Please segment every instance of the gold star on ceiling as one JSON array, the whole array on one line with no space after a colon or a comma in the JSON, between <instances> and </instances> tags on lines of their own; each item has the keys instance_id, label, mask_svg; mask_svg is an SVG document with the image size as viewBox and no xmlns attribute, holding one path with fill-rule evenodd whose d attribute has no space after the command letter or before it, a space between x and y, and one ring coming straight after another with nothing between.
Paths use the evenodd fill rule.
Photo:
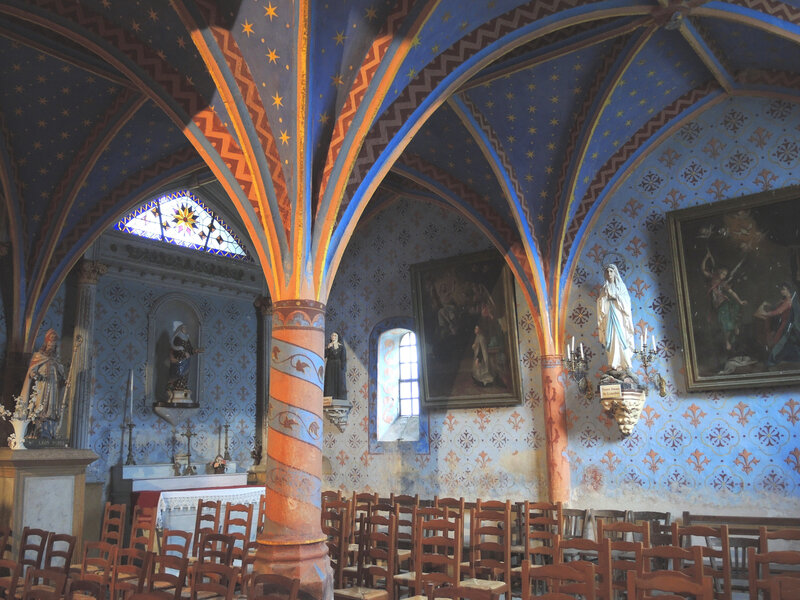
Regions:
<instances>
[{"instance_id":1,"label":"gold star on ceiling","mask_svg":"<svg viewBox=\"0 0 800 600\"><path fill-rule=\"evenodd\" d=\"M251 34L254 34L253 24L248 22L246 19L244 23L242 26L242 33L245 33L249 39Z\"/></svg>"},{"instance_id":2,"label":"gold star on ceiling","mask_svg":"<svg viewBox=\"0 0 800 600\"><path fill-rule=\"evenodd\" d=\"M344 31L340 32L337 31L336 35L332 38L330 39L334 40L336 45L343 45L345 40L347 36L344 33Z\"/></svg>"},{"instance_id":3,"label":"gold star on ceiling","mask_svg":"<svg viewBox=\"0 0 800 600\"><path fill-rule=\"evenodd\" d=\"M274 18L278 16L277 13L277 7L273 6L270 1L265 7L265 17L269 17L271 22Z\"/></svg>"},{"instance_id":4,"label":"gold star on ceiling","mask_svg":"<svg viewBox=\"0 0 800 600\"><path fill-rule=\"evenodd\" d=\"M281 57L277 54L276 49L267 49L269 50L267 54L266 55L269 61L269 63L276 63L278 58L280 58Z\"/></svg>"},{"instance_id":5,"label":"gold star on ceiling","mask_svg":"<svg viewBox=\"0 0 800 600\"><path fill-rule=\"evenodd\" d=\"M273 102L273 106L277 108L281 108L283 106L282 103L282 97L276 92L272 98Z\"/></svg>"},{"instance_id":6,"label":"gold star on ceiling","mask_svg":"<svg viewBox=\"0 0 800 600\"><path fill-rule=\"evenodd\" d=\"M280 135L279 138L284 145L288 145L288 141L291 139L286 130L282 130Z\"/></svg>"},{"instance_id":7,"label":"gold star on ceiling","mask_svg":"<svg viewBox=\"0 0 800 600\"><path fill-rule=\"evenodd\" d=\"M377 18L377 12L375 8L371 6L365 10L365 18L371 21Z\"/></svg>"}]
</instances>

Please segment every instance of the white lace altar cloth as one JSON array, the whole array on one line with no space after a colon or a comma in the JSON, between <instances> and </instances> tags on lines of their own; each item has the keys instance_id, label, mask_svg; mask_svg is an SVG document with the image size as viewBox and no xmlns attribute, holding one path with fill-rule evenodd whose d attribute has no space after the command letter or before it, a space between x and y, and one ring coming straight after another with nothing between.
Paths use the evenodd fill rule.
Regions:
<instances>
[{"instance_id":1,"label":"white lace altar cloth","mask_svg":"<svg viewBox=\"0 0 800 600\"><path fill-rule=\"evenodd\" d=\"M252 487L218 488L210 488L191 490L185 490L165 491L161 493L157 507L157 528L178 529L194 533L197 504L200 499L213 501L221 500L223 512L226 503L255 505L253 517L255 522L258 512L258 506L260 498L265 492L264 488L260 486ZM256 527L251 527L254 536Z\"/></svg>"}]
</instances>

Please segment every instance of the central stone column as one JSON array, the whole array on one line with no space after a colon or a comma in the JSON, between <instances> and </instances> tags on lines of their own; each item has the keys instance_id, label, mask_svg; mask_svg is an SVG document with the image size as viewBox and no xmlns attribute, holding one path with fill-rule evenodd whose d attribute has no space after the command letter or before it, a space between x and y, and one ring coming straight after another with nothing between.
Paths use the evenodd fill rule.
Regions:
<instances>
[{"instance_id":1,"label":"central stone column","mask_svg":"<svg viewBox=\"0 0 800 600\"><path fill-rule=\"evenodd\" d=\"M544 396L544 412L546 427L547 451L546 456L549 481L550 501L555 502L560 501L565 502L569 500L570 490L570 475L569 464L565 455L567 447L567 428L565 399L564 370L561 357L557 355L547 355L542 357L542 377Z\"/></svg>"},{"instance_id":2,"label":"central stone column","mask_svg":"<svg viewBox=\"0 0 800 600\"><path fill-rule=\"evenodd\" d=\"M274 302L270 366L267 449L266 454L266 492L267 516L263 534L258 539L259 545L255 567L255 571L281 574L301 579L301 590L321 600L330 600L333 595L332 575L324 536L321 529L321 482L323 421L322 398L324 376L324 304L307 300Z\"/></svg>"}]
</instances>

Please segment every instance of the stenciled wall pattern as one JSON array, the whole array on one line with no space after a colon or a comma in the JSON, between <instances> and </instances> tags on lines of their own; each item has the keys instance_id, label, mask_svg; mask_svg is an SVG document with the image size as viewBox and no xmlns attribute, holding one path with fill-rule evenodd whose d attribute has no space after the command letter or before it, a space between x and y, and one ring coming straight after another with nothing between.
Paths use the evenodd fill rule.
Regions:
<instances>
[{"instance_id":1,"label":"stenciled wall pattern","mask_svg":"<svg viewBox=\"0 0 800 600\"><path fill-rule=\"evenodd\" d=\"M196 436L192 438L192 459L199 473L205 472L205 467L224 446L224 433L220 434L220 426L229 423L229 450L240 471L250 467L255 428L256 376L256 313L251 299L219 295L208 289L186 283L177 290L178 279L171 285L159 286L124 272L103 275L97 284L94 357L95 379L91 408L89 446L100 458L90 466L86 476L89 481L108 482L111 465L124 460L128 447L121 445L129 369L134 368L134 458L138 464L170 463L172 453L172 427L153 412L152 399L144 400L145 363L157 359L147 355L148 311L161 296L179 291L189 297L200 309L204 338L204 367L203 378L204 394L199 397L200 410L191 417ZM186 453L186 437L178 436L177 454ZM178 433L185 429L185 418L177 424Z\"/></svg>"},{"instance_id":2,"label":"stenciled wall pattern","mask_svg":"<svg viewBox=\"0 0 800 600\"><path fill-rule=\"evenodd\" d=\"M546 497L547 491L539 357L531 315L521 294L517 294L523 404L510 407L429 412L430 453L416 454L413 443L385 443L382 455L368 452L368 361L369 334L376 325L391 317L413 317L409 268L411 264L487 249L489 241L457 213L417 200L402 200L360 226L345 254L327 303L327 330L340 332L347 349L348 398L354 405L344 434L325 421L324 455L331 463L331 472L324 484L333 489L419 494L430 499L434 496L494 497L499 490L513 498Z\"/></svg>"},{"instance_id":3,"label":"stenciled wall pattern","mask_svg":"<svg viewBox=\"0 0 800 600\"><path fill-rule=\"evenodd\" d=\"M596 297L602 281L601 264L622 257L626 264L623 276L631 295L635 328L639 334L645 329L658 340L657 368L668 381L668 395L663 399L651 390L642 418L630 438L622 439L615 425L604 416L597 401L581 401L574 385L568 390L569 455L572 472L573 499L580 504L598 501L629 506L669 506L695 510L705 506L735 511L757 510L789 514L800 509L800 395L796 386L700 393L686 392L684 358L666 215L668 211L793 185L800 181L800 106L781 100L740 97L726 100L687 123L651 152L606 204L585 241L574 275L568 311L567 335L589 344L590 372L596 375L604 363L604 354L596 338Z\"/></svg>"}]
</instances>

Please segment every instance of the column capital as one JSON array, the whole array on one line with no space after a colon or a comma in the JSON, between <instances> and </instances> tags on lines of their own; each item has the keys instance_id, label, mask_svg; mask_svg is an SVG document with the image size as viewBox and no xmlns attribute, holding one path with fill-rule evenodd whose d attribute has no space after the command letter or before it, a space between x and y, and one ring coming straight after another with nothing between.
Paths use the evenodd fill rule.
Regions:
<instances>
[{"instance_id":1,"label":"column capital","mask_svg":"<svg viewBox=\"0 0 800 600\"><path fill-rule=\"evenodd\" d=\"M108 266L101 262L83 259L78 263L78 282L81 284L95 285L98 281L99 277L105 274L108 270Z\"/></svg>"},{"instance_id":2,"label":"column capital","mask_svg":"<svg viewBox=\"0 0 800 600\"><path fill-rule=\"evenodd\" d=\"M253 304L260 316L265 317L273 315L274 306L270 297L269 296L259 295L254 300Z\"/></svg>"}]
</instances>

